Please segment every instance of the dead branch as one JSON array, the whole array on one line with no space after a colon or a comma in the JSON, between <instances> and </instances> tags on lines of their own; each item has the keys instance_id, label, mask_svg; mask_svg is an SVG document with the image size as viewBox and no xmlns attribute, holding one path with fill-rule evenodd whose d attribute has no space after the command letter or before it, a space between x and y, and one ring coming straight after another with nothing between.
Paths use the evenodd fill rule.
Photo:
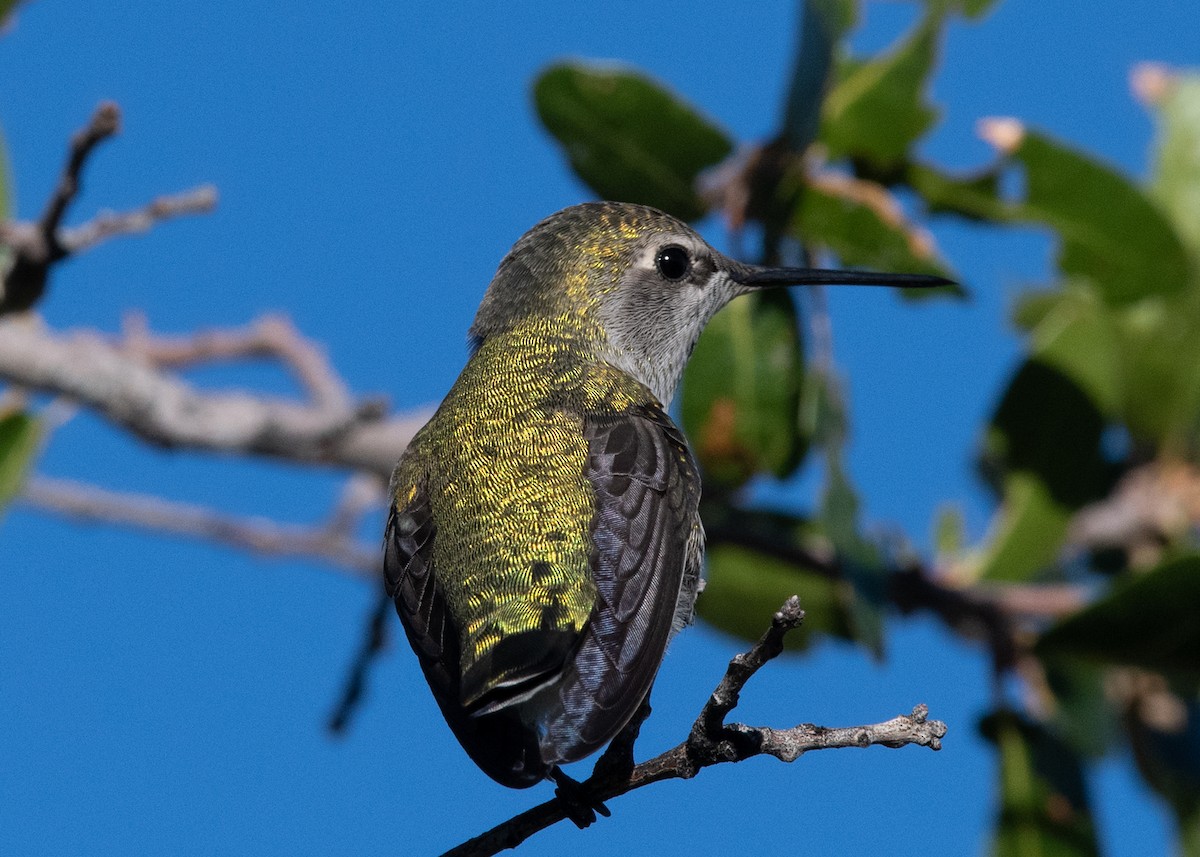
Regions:
<instances>
[{"instance_id":1,"label":"dead branch","mask_svg":"<svg viewBox=\"0 0 1200 857\"><path fill-rule=\"evenodd\" d=\"M795 595L774 616L770 630L747 652L733 657L719 685L704 706L687 739L670 750L625 772L614 774L610 766L579 785L581 797L596 804L662 780L693 777L704 767L766 754L790 763L808 751L878 745L895 748L913 744L939 749L947 727L940 721L928 720L925 705L916 706L912 713L873 725L833 729L804 723L786 730L725 723L726 716L736 707L741 689L758 670L781 652L785 634L799 625L804 614ZM487 857L519 845L535 833L569 817L567 804L555 797L448 851L443 857Z\"/></svg>"},{"instance_id":2,"label":"dead branch","mask_svg":"<svg viewBox=\"0 0 1200 857\"><path fill-rule=\"evenodd\" d=\"M63 335L12 319L0 319L0 378L17 386L66 398L94 410L149 443L170 448L187 448L230 454L266 456L289 461L315 463L366 471L387 479L395 462L428 414L381 418L378 401L359 404L331 402L306 403L236 392L206 393L96 336L84 334ZM322 399L342 399L331 393Z\"/></svg>"},{"instance_id":3,"label":"dead branch","mask_svg":"<svg viewBox=\"0 0 1200 857\"><path fill-rule=\"evenodd\" d=\"M177 194L161 196L140 208L125 212L102 212L89 222L77 227L60 230L58 241L65 255L80 253L112 238L145 233L161 222L178 217L209 213L214 209L217 201L217 189L211 185L204 185Z\"/></svg>"},{"instance_id":4,"label":"dead branch","mask_svg":"<svg viewBox=\"0 0 1200 857\"><path fill-rule=\"evenodd\" d=\"M63 219L80 192L83 168L99 143L116 134L120 128L120 110L114 102L104 102L98 106L88 123L71 138L66 161L55 188L38 220L30 223L0 223L0 243L10 251L10 260L0 283L0 315L27 310L44 295L51 267L66 257L112 237L146 231L157 223L172 217L210 211L215 203L215 190L207 186L175 196L161 197L143 208L123 214L105 213L88 224L72 229L63 229Z\"/></svg>"},{"instance_id":5,"label":"dead branch","mask_svg":"<svg viewBox=\"0 0 1200 857\"><path fill-rule=\"evenodd\" d=\"M122 349L161 369L176 369L209 362L265 357L276 359L289 368L317 407L348 410L354 407L353 399L347 387L331 366L320 344L304 337L286 317L275 315L265 316L242 328L227 330L204 330L186 336L168 337L150 331L145 315L139 312L130 312L124 316Z\"/></svg>"},{"instance_id":6,"label":"dead branch","mask_svg":"<svg viewBox=\"0 0 1200 857\"><path fill-rule=\"evenodd\" d=\"M379 585L379 593L365 626L362 640L344 681L342 690L327 722L327 729L335 735L344 734L352 717L362 702L371 668L386 646L388 638L388 620L393 610L392 600Z\"/></svg>"},{"instance_id":7,"label":"dead branch","mask_svg":"<svg viewBox=\"0 0 1200 857\"><path fill-rule=\"evenodd\" d=\"M37 509L92 523L116 524L142 530L204 540L268 556L318 558L371 582L379 581L381 556L376 544L364 544L356 540L344 517L336 513L328 523L308 526L282 523L259 517L247 518L230 515L211 508L147 495L111 491L81 482L37 476L28 481L18 501Z\"/></svg>"}]
</instances>

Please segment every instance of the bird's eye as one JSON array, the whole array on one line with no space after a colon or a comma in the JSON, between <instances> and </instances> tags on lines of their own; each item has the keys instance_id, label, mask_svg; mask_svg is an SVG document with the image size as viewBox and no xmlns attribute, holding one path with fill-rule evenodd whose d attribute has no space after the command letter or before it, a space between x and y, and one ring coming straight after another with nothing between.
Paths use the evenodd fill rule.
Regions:
<instances>
[{"instance_id":1,"label":"bird's eye","mask_svg":"<svg viewBox=\"0 0 1200 857\"><path fill-rule=\"evenodd\" d=\"M656 267L661 275L667 280L678 281L689 272L691 261L688 251L679 245L669 245L659 250L655 260Z\"/></svg>"}]
</instances>

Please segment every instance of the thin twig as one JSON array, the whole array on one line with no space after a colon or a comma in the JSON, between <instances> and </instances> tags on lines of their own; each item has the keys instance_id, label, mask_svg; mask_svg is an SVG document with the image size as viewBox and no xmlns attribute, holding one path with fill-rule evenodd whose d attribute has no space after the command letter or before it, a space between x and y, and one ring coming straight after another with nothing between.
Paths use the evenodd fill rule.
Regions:
<instances>
[{"instance_id":1,"label":"thin twig","mask_svg":"<svg viewBox=\"0 0 1200 857\"><path fill-rule=\"evenodd\" d=\"M633 768L628 774L615 779L596 775L580 784L580 794L590 801L601 802L665 779L694 777L704 767L727 762L738 762L759 755L769 755L790 763L807 751L879 745L894 748L914 744L939 749L947 728L943 722L927 720L927 707L918 704L909 715L902 715L885 722L872 725L833 729L804 723L786 730L725 723L725 717L736 706L739 694L752 675L781 651L785 633L798 626L803 616L797 597L792 597L775 616L769 630L750 651L735 657L693 726L688 738L672 749ZM445 853L444 857L487 857L519 845L533 834L569 817L566 805L556 798L533 808Z\"/></svg>"},{"instance_id":2,"label":"thin twig","mask_svg":"<svg viewBox=\"0 0 1200 857\"><path fill-rule=\"evenodd\" d=\"M320 558L339 568L371 581L379 580L381 557L377 545L360 543L349 533L326 525L308 526L282 523L266 519L233 516L208 507L168 500L154 496L113 491L76 481L37 476L27 482L18 501L31 507L88 522L122 525L153 532L194 538L247 550L256 554L283 557Z\"/></svg>"},{"instance_id":3,"label":"thin twig","mask_svg":"<svg viewBox=\"0 0 1200 857\"><path fill-rule=\"evenodd\" d=\"M120 110L113 102L104 102L98 106L88 123L71 138L66 160L55 187L37 221L0 223L0 242L7 251L0 259L7 257L7 270L0 271L0 315L27 310L40 300L45 291L51 269L61 260L111 237L145 231L162 220L187 214L205 213L215 204L215 190L207 186L177 195L160 197L141 209L121 214L107 213L82 226L71 229L63 228L64 218L79 194L84 167L99 143L116 134L120 128Z\"/></svg>"},{"instance_id":4,"label":"thin twig","mask_svg":"<svg viewBox=\"0 0 1200 857\"><path fill-rule=\"evenodd\" d=\"M80 190L82 169L95 146L102 141L116 134L120 128L120 110L114 102L103 102L97 108L87 125L72 137L67 160L56 187L38 223L44 239L52 250L52 255L67 252L58 244L57 233L66 212Z\"/></svg>"},{"instance_id":5,"label":"thin twig","mask_svg":"<svg viewBox=\"0 0 1200 857\"><path fill-rule=\"evenodd\" d=\"M277 359L288 367L316 405L333 410L350 410L356 407L350 392L331 365L320 344L304 337L285 316L267 315L242 328L204 330L184 336L167 336L150 332L144 313L129 312L123 320L122 349L161 369L176 369L209 362L265 357Z\"/></svg>"},{"instance_id":6,"label":"thin twig","mask_svg":"<svg viewBox=\"0 0 1200 857\"><path fill-rule=\"evenodd\" d=\"M932 612L952 630L969 639L986 638L997 670L1002 672L1015 664L1017 656L1016 629L1003 601L990 592L976 592L945 585L917 563L893 570L888 576L890 601L903 615L925 610ZM750 526L739 526L718 524L706 527L707 543L711 546L724 543L743 547L806 569L832 580L844 580L844 573L837 555L831 550L796 543L795 539L784 539L757 532Z\"/></svg>"},{"instance_id":7,"label":"thin twig","mask_svg":"<svg viewBox=\"0 0 1200 857\"><path fill-rule=\"evenodd\" d=\"M217 203L217 189L211 185L205 185L173 195L160 196L141 208L125 212L102 212L89 222L77 227L60 230L57 240L65 254L76 254L114 237L145 233L159 223L177 217L210 213Z\"/></svg>"},{"instance_id":8,"label":"thin twig","mask_svg":"<svg viewBox=\"0 0 1200 857\"><path fill-rule=\"evenodd\" d=\"M391 598L387 596L380 584L378 596L367 621L359 649L350 667L341 693L328 721L328 730L336 735L344 733L352 717L362 702L370 670L386 645L387 639L387 620L393 608Z\"/></svg>"},{"instance_id":9,"label":"thin twig","mask_svg":"<svg viewBox=\"0 0 1200 857\"><path fill-rule=\"evenodd\" d=\"M806 175L806 183L812 188L822 193L867 208L883 223L903 236L910 252L917 259L932 262L937 261L938 253L933 236L927 229L911 221L906 217L898 199L883 185L876 182L835 172L810 169Z\"/></svg>"}]
</instances>

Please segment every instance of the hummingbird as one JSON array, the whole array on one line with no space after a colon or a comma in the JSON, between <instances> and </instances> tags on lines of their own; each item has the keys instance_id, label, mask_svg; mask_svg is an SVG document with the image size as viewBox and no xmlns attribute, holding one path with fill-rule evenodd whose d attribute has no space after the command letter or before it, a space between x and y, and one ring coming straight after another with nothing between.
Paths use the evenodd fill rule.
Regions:
<instances>
[{"instance_id":1,"label":"hummingbird","mask_svg":"<svg viewBox=\"0 0 1200 857\"><path fill-rule=\"evenodd\" d=\"M468 755L489 777L506 786L523 789L549 778L562 784L560 766L582 759L613 740L646 700L671 637L691 621L700 585L705 536L699 515L700 473L686 438L667 412L685 365L706 323L733 298L762 288L822 284L936 286L950 283L941 277L747 265L718 252L684 222L647 206L601 201L568 207L541 221L520 238L501 262L469 329L470 359L445 399L400 458L391 477L385 540L385 583L430 688L449 726Z\"/></svg>"}]
</instances>

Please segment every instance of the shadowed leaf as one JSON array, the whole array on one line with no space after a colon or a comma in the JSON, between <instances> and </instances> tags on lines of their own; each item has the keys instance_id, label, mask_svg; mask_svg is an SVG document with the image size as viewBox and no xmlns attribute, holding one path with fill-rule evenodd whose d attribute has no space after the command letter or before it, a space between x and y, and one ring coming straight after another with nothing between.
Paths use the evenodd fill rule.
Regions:
<instances>
[{"instance_id":1,"label":"shadowed leaf","mask_svg":"<svg viewBox=\"0 0 1200 857\"><path fill-rule=\"evenodd\" d=\"M798 423L800 387L803 370L803 355L792 297L784 290L772 290L737 298L711 321L699 340L684 374L681 392L681 419L699 460L710 480L734 488L759 472L785 477L796 468L808 445L800 433Z\"/></svg>"},{"instance_id":2,"label":"shadowed leaf","mask_svg":"<svg viewBox=\"0 0 1200 857\"><path fill-rule=\"evenodd\" d=\"M982 17L988 13L995 4L996 0L959 0L957 5L962 14L969 19L977 19Z\"/></svg>"},{"instance_id":3,"label":"shadowed leaf","mask_svg":"<svg viewBox=\"0 0 1200 857\"><path fill-rule=\"evenodd\" d=\"M1042 662L1047 684L1054 697L1053 715L1050 725L1077 753L1087 757L1100 758L1116 745L1121 736L1121 724L1116 711L1105 695L1103 683L1105 674L1104 668L1075 658L1043 657Z\"/></svg>"},{"instance_id":4,"label":"shadowed leaf","mask_svg":"<svg viewBox=\"0 0 1200 857\"><path fill-rule=\"evenodd\" d=\"M539 117L548 131L561 143L575 173L601 198L648 204L686 220L695 220L705 213L705 206L696 193L695 182L699 172L720 162L732 151L732 143L717 126L660 84L635 71L574 63L555 65L543 72L534 83L534 100Z\"/></svg>"},{"instance_id":5,"label":"shadowed leaf","mask_svg":"<svg viewBox=\"0 0 1200 857\"><path fill-rule=\"evenodd\" d=\"M1188 700L1175 699L1181 709L1179 722L1154 727L1140 717L1129 717L1129 733L1130 743L1139 771L1147 783L1166 800L1174 812L1178 827L1178 844L1180 857L1198 857L1200 853L1200 703L1193 694Z\"/></svg>"},{"instance_id":6,"label":"shadowed leaf","mask_svg":"<svg viewBox=\"0 0 1200 857\"><path fill-rule=\"evenodd\" d=\"M1200 563L1200 556L1192 555L1167 562L1152 571L1115 584L1110 592L1091 605L1059 623L1044 634L1037 645L1038 652L1067 654L1105 663L1120 664L1200 675Z\"/></svg>"},{"instance_id":7,"label":"shadowed leaf","mask_svg":"<svg viewBox=\"0 0 1200 857\"><path fill-rule=\"evenodd\" d=\"M924 199L930 213L956 214L969 220L992 222L1009 220L1010 212L999 196L1000 167L993 167L968 175L953 175L928 165L914 162L907 165L904 175L905 182Z\"/></svg>"},{"instance_id":8,"label":"shadowed leaf","mask_svg":"<svg viewBox=\"0 0 1200 857\"><path fill-rule=\"evenodd\" d=\"M849 618L854 638L864 645L877 659L884 655L884 618L888 603L888 572L878 547L864 538L859 530L859 499L842 466L838 452L828 452L826 459L826 486L821 505L821 521L838 557L843 576L853 588L854 597L850 604Z\"/></svg>"},{"instance_id":9,"label":"shadowed leaf","mask_svg":"<svg viewBox=\"0 0 1200 857\"><path fill-rule=\"evenodd\" d=\"M1003 507L981 563L980 576L993 580L1027 580L1052 563L1063 540L1071 512L1103 495L1114 479L1113 469L1102 456L1101 443L1105 420L1094 402L1072 378L1053 366L1032 358L1022 366L1008 387L988 430L985 452L981 464L1003 497Z\"/></svg>"},{"instance_id":10,"label":"shadowed leaf","mask_svg":"<svg viewBox=\"0 0 1200 857\"><path fill-rule=\"evenodd\" d=\"M1000 754L1000 812L991 853L997 857L1096 857L1099 852L1085 787L1081 762L1066 744L1042 728L1009 711L1001 711L987 717L981 725L981 730L987 738L995 743Z\"/></svg>"},{"instance_id":11,"label":"shadowed leaf","mask_svg":"<svg viewBox=\"0 0 1200 857\"><path fill-rule=\"evenodd\" d=\"M845 0L805 0L801 8L798 37L787 94L780 135L791 152L803 152L816 136L819 125L821 108L831 71L834 47L840 37L852 24L857 15L856 4Z\"/></svg>"}]
</instances>

